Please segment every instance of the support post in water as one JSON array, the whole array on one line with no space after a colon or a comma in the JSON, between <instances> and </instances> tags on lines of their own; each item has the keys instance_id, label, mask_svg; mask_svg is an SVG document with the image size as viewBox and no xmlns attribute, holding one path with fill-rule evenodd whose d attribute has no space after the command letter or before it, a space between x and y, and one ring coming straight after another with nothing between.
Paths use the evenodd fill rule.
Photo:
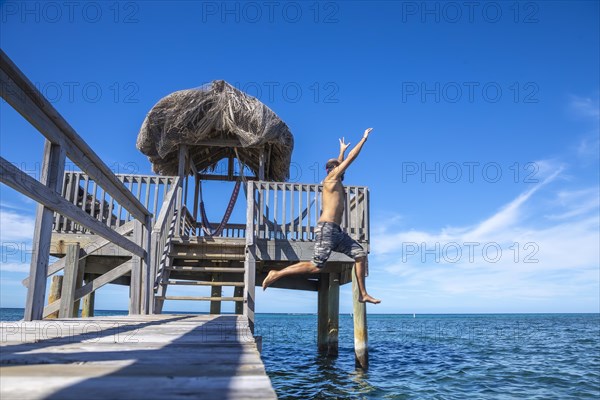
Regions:
<instances>
[{"instance_id":1,"label":"support post in water","mask_svg":"<svg viewBox=\"0 0 600 400\"><path fill-rule=\"evenodd\" d=\"M321 353L326 354L328 349L327 341L328 333L328 304L329 282L329 274L320 274L319 277L318 300L318 317L317 340L318 352Z\"/></svg>"},{"instance_id":2,"label":"support post in water","mask_svg":"<svg viewBox=\"0 0 600 400\"><path fill-rule=\"evenodd\" d=\"M358 302L359 296L359 290L357 280L355 267L353 267L352 274L353 311L354 331L355 366L360 368L367 369L369 361L368 352L368 332L367 325L366 304Z\"/></svg>"},{"instance_id":3,"label":"support post in water","mask_svg":"<svg viewBox=\"0 0 600 400\"><path fill-rule=\"evenodd\" d=\"M63 282L63 275L54 275L52 277L49 295L48 298L48 304L50 305L56 301L60 300ZM54 319L58 318L58 310L45 317L48 319Z\"/></svg>"},{"instance_id":4,"label":"support post in water","mask_svg":"<svg viewBox=\"0 0 600 400\"><path fill-rule=\"evenodd\" d=\"M81 313L82 318L92 317L94 316L95 298L95 291L94 291L84 296L82 306L82 315ZM92 281L94 279L90 277L90 278L85 280L86 284Z\"/></svg>"},{"instance_id":5,"label":"support post in water","mask_svg":"<svg viewBox=\"0 0 600 400\"><path fill-rule=\"evenodd\" d=\"M340 273L329 273L328 303L327 344L328 348L327 353L328 356L337 356L338 354L339 317L339 297L340 289L339 287Z\"/></svg>"}]
</instances>

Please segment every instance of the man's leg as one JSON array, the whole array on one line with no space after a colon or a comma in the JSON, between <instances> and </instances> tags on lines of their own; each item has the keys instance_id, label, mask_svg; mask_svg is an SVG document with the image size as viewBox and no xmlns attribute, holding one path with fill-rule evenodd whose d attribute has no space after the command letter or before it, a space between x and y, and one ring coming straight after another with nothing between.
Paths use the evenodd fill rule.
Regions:
<instances>
[{"instance_id":1,"label":"man's leg","mask_svg":"<svg viewBox=\"0 0 600 400\"><path fill-rule=\"evenodd\" d=\"M377 304L381 302L381 300L373 298L366 292L365 278L366 264L367 256L355 259L355 271L358 285L359 289L359 302L367 302Z\"/></svg>"},{"instance_id":2,"label":"man's leg","mask_svg":"<svg viewBox=\"0 0 600 400\"><path fill-rule=\"evenodd\" d=\"M270 285L277 280L283 277L291 275L310 274L317 273L321 270L311 262L299 262L299 263L289 266L279 271L275 270L271 270L266 277L263 282L262 286L264 290Z\"/></svg>"}]
</instances>

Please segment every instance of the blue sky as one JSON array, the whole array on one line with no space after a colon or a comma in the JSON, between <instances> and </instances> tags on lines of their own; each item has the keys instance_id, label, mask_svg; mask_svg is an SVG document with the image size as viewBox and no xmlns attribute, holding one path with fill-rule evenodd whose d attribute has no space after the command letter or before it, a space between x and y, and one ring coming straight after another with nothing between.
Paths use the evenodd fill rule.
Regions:
<instances>
[{"instance_id":1,"label":"blue sky","mask_svg":"<svg viewBox=\"0 0 600 400\"><path fill-rule=\"evenodd\" d=\"M176 90L197 87L216 79L224 79L264 102L288 123L295 137L292 180L311 184L322 179L323 161L337 154L337 138L343 136L354 144L366 127L375 127L372 136L346 178L346 183L370 186L373 242L367 286L383 302L369 311L388 313L506 312L600 312L599 219L599 5L598 1L478 2L471 7L469 2L157 2L6 2L1 3L0 45L110 167L119 172L150 173L150 163L134 148L137 133L146 113L160 98ZM2 253L0 307L21 307L26 293L20 282L27 274L35 204L1 185ZM2 100L0 104L1 156L36 175L42 152L42 136ZM316 294L273 289L257 294L257 312L316 312ZM127 292L121 287L101 289L96 306L103 309L125 308ZM231 186L214 183L206 197L210 212L218 216ZM342 288L341 312L351 311L350 287ZM181 303L166 307L171 310L195 310L205 306ZM21 249L13 255L14 242Z\"/></svg>"}]
</instances>

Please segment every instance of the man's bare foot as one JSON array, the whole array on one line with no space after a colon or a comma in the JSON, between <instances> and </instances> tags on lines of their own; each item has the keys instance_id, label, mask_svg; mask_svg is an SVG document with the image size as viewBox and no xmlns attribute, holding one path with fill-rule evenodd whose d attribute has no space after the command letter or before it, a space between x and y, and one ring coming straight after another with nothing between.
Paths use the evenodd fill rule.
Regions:
<instances>
[{"instance_id":1,"label":"man's bare foot","mask_svg":"<svg viewBox=\"0 0 600 400\"><path fill-rule=\"evenodd\" d=\"M263 281L262 286L263 290L266 290L267 287L276 280L276 275L277 271L275 270L271 270Z\"/></svg>"},{"instance_id":2,"label":"man's bare foot","mask_svg":"<svg viewBox=\"0 0 600 400\"><path fill-rule=\"evenodd\" d=\"M374 298L367 294L363 296L359 295L358 301L362 303L369 302L367 303L377 304L381 303L381 300L377 299Z\"/></svg>"}]
</instances>

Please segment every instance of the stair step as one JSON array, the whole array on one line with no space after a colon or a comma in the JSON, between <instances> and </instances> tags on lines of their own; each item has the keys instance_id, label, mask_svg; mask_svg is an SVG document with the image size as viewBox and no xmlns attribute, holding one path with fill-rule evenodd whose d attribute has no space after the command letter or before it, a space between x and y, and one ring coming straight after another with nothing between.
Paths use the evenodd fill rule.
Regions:
<instances>
[{"instance_id":1,"label":"stair step","mask_svg":"<svg viewBox=\"0 0 600 400\"><path fill-rule=\"evenodd\" d=\"M189 285L210 286L228 286L243 287L245 282L219 282L197 281L189 281L177 280L175 281L169 281L165 283L161 283L161 285Z\"/></svg>"},{"instance_id":2,"label":"stair step","mask_svg":"<svg viewBox=\"0 0 600 400\"><path fill-rule=\"evenodd\" d=\"M242 247L246 246L246 238L225 238L217 237L213 238L199 237L190 237L186 239L178 237L175 237L171 242L177 245L194 246L200 246L204 245L213 246L221 246Z\"/></svg>"},{"instance_id":3,"label":"stair step","mask_svg":"<svg viewBox=\"0 0 600 400\"><path fill-rule=\"evenodd\" d=\"M235 273L245 273L245 268L225 267L202 267L180 266L172 266L167 269L174 271L187 272L212 272Z\"/></svg>"},{"instance_id":4,"label":"stair step","mask_svg":"<svg viewBox=\"0 0 600 400\"><path fill-rule=\"evenodd\" d=\"M244 297L209 297L187 296L157 296L156 299L161 300L181 300L204 301L232 301L236 302L240 301L244 301Z\"/></svg>"},{"instance_id":5,"label":"stair step","mask_svg":"<svg viewBox=\"0 0 600 400\"><path fill-rule=\"evenodd\" d=\"M205 252L201 253L185 252L174 251L169 254L170 257L175 259L194 260L230 260L241 261L245 260L245 252L231 252L229 253L217 250L213 252Z\"/></svg>"}]
</instances>

